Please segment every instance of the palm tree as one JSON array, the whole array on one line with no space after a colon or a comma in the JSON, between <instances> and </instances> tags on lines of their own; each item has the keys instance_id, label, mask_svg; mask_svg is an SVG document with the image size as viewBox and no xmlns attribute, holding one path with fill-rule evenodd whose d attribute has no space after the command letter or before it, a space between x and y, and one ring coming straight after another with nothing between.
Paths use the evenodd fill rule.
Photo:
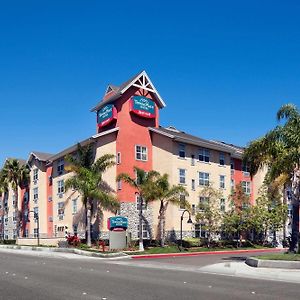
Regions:
<instances>
[{"instance_id":1,"label":"palm tree","mask_svg":"<svg viewBox=\"0 0 300 300\"><path fill-rule=\"evenodd\" d=\"M132 178L129 174L125 173L121 173L117 176L116 180L118 181L122 180L126 183L133 187L136 191L139 197L139 250L142 251L144 250L143 241L142 231L143 219L143 209L144 201L146 201L145 196L145 192L147 188L149 190L147 186L149 184L153 181L154 177L158 176L160 174L157 172L152 170L148 172L144 170L137 167L134 167L135 178Z\"/></svg>"},{"instance_id":2,"label":"palm tree","mask_svg":"<svg viewBox=\"0 0 300 300\"><path fill-rule=\"evenodd\" d=\"M280 176L287 178L285 183L291 187L291 191L293 211L292 231L290 247L290 251L294 252L298 252L299 248L298 242L299 240L299 211L300 189L300 113L296 106L292 104L286 104L281 107L277 113L277 117L278 121L284 121L284 125L279 125L269 132L263 137L251 142L244 152L244 161L249 163L251 175L255 175L259 169L265 166L269 169L266 178L267 182L271 182Z\"/></svg>"},{"instance_id":3,"label":"palm tree","mask_svg":"<svg viewBox=\"0 0 300 300\"><path fill-rule=\"evenodd\" d=\"M184 186L178 185L170 185L169 178L168 174L164 174L162 175L158 175L152 182L150 181L145 187L144 195L147 202L160 201L159 216L158 215L159 223L159 238L162 248L165 244L165 225L166 211L169 203L179 206L188 207L188 203L185 199L185 197L189 195ZM185 196L184 199L181 198L182 195Z\"/></svg>"},{"instance_id":4,"label":"palm tree","mask_svg":"<svg viewBox=\"0 0 300 300\"><path fill-rule=\"evenodd\" d=\"M79 192L82 198L82 200L86 213L86 225L87 245L91 247L91 228L92 206L93 202L97 201L101 207L115 212L119 208L119 203L111 192L107 183L103 182L103 173L110 167L114 165L114 155L107 154L102 156L93 163L91 164L89 160L82 160L83 156L78 154L77 158L69 159L70 164L67 170L73 171L75 175L66 180L65 186L66 190L73 189ZM80 149L86 154L90 153L92 148Z\"/></svg>"},{"instance_id":5,"label":"palm tree","mask_svg":"<svg viewBox=\"0 0 300 300\"><path fill-rule=\"evenodd\" d=\"M19 160L15 159L9 159L7 160L6 160L5 164L2 170L2 175L5 179L6 185L10 184L13 190L15 199L15 209L17 225L17 235L19 238L20 218L20 214L18 208L18 188L23 188L28 185L30 178L30 171L29 166L25 164L21 164Z\"/></svg>"}]
</instances>

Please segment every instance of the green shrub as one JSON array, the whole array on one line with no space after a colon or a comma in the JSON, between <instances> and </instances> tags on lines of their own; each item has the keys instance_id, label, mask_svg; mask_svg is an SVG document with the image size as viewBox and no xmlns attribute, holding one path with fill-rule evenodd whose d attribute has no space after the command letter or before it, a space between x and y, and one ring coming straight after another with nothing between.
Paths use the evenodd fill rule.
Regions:
<instances>
[{"instance_id":1,"label":"green shrub","mask_svg":"<svg viewBox=\"0 0 300 300\"><path fill-rule=\"evenodd\" d=\"M0 243L6 245L15 245L16 244L16 240L2 240Z\"/></svg>"}]
</instances>

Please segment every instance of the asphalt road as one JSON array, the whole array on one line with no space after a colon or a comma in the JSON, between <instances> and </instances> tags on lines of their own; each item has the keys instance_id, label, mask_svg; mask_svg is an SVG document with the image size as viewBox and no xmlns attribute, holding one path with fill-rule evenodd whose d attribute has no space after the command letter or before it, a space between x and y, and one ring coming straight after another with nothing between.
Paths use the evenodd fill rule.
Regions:
<instances>
[{"instance_id":1,"label":"asphalt road","mask_svg":"<svg viewBox=\"0 0 300 300\"><path fill-rule=\"evenodd\" d=\"M15 253L0 252L0 299L101 299L106 300L162 299L167 300L196 299L299 299L299 284L240 278L235 277L196 273L188 270L182 271L163 269L136 267L140 262L128 260L129 265L122 265L115 261L108 261L96 259L79 258L71 255L67 256L57 257L35 255L27 255ZM227 257L221 256L204 256L202 257L194 257L170 259L161 259L155 263L163 264L165 260L165 264L189 266L203 265L221 260Z\"/></svg>"}]
</instances>

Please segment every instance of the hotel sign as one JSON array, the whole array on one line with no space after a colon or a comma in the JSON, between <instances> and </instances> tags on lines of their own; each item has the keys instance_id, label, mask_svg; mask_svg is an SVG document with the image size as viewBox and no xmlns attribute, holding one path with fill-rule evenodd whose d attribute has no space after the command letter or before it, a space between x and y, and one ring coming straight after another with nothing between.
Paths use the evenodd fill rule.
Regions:
<instances>
[{"instance_id":1,"label":"hotel sign","mask_svg":"<svg viewBox=\"0 0 300 300\"><path fill-rule=\"evenodd\" d=\"M99 128L100 128L109 124L112 120L116 119L117 115L117 113L116 109L112 104L108 104L98 111L97 112L97 123Z\"/></svg>"},{"instance_id":2,"label":"hotel sign","mask_svg":"<svg viewBox=\"0 0 300 300\"><path fill-rule=\"evenodd\" d=\"M145 118L155 118L155 103L151 99L141 96L133 96L130 101L130 111L133 112L133 113Z\"/></svg>"},{"instance_id":3,"label":"hotel sign","mask_svg":"<svg viewBox=\"0 0 300 300\"><path fill-rule=\"evenodd\" d=\"M128 219L125 217L119 216L115 216L117 217L112 217L108 218L107 223L108 226L107 226L109 230L127 229L128 225Z\"/></svg>"}]
</instances>

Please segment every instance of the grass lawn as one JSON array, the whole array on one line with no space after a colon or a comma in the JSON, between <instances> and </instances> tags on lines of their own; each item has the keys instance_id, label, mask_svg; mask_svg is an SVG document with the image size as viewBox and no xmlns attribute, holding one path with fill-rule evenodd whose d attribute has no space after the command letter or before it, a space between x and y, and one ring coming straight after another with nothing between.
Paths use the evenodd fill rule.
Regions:
<instances>
[{"instance_id":1,"label":"grass lawn","mask_svg":"<svg viewBox=\"0 0 300 300\"><path fill-rule=\"evenodd\" d=\"M212 248L202 247L184 248L181 252L177 246L168 246L164 247L157 247L149 248L142 252L131 252L127 254L133 255L154 254L170 253L174 253L199 252L216 251L237 250L261 249L266 249L266 247L260 246L251 247L235 248L230 247L224 248Z\"/></svg>"},{"instance_id":2,"label":"grass lawn","mask_svg":"<svg viewBox=\"0 0 300 300\"><path fill-rule=\"evenodd\" d=\"M300 254L286 253L283 253L279 254L267 254L255 257L259 259L272 260L278 260L295 261L300 261Z\"/></svg>"}]
</instances>

